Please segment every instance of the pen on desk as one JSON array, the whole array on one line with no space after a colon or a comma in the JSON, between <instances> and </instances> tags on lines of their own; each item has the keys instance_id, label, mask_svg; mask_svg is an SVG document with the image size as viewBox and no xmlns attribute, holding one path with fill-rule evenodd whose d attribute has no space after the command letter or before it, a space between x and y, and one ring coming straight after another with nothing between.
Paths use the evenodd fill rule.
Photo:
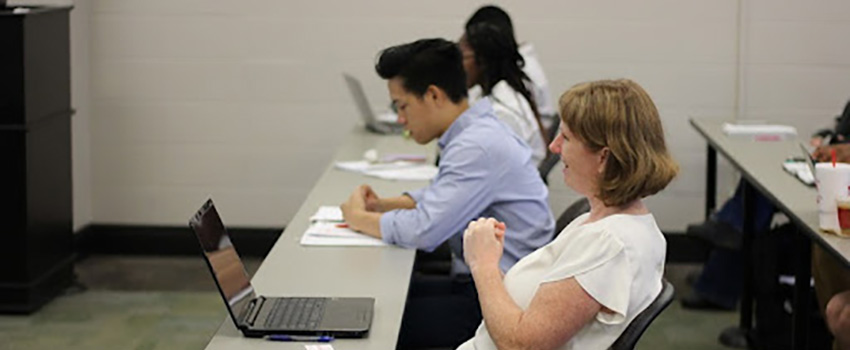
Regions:
<instances>
[{"instance_id":1,"label":"pen on desk","mask_svg":"<svg viewBox=\"0 0 850 350\"><path fill-rule=\"evenodd\" d=\"M345 223L339 223L341 224L336 224L335 227L340 228L349 228L349 225Z\"/></svg>"},{"instance_id":2,"label":"pen on desk","mask_svg":"<svg viewBox=\"0 0 850 350\"><path fill-rule=\"evenodd\" d=\"M265 340L276 341L281 341L304 342L330 342L334 340L333 336L324 335L320 336L310 336L288 335L268 335Z\"/></svg>"}]
</instances>

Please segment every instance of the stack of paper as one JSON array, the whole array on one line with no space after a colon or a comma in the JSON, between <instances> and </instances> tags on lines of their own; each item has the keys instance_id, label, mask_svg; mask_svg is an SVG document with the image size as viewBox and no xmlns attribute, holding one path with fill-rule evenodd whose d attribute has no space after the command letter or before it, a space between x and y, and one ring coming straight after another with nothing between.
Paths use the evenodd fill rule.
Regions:
<instances>
[{"instance_id":1,"label":"stack of paper","mask_svg":"<svg viewBox=\"0 0 850 350\"><path fill-rule=\"evenodd\" d=\"M301 245L310 246L385 246L386 244L382 240L356 232L340 224L324 222L315 222L305 232L300 241Z\"/></svg>"},{"instance_id":2,"label":"stack of paper","mask_svg":"<svg viewBox=\"0 0 850 350\"><path fill-rule=\"evenodd\" d=\"M358 161L336 162L335 166L340 169L354 172L358 172L368 176L374 176L382 179L410 181L425 181L433 179L438 174L438 168L433 165L427 165L420 162L403 161L399 161L384 163L373 163L365 161Z\"/></svg>"},{"instance_id":3,"label":"stack of paper","mask_svg":"<svg viewBox=\"0 0 850 350\"><path fill-rule=\"evenodd\" d=\"M797 131L794 127L785 125L750 124L738 124L724 123L722 127L724 133L728 136L732 137L748 139L756 141L781 141L795 139L797 135Z\"/></svg>"},{"instance_id":4,"label":"stack of paper","mask_svg":"<svg viewBox=\"0 0 850 350\"><path fill-rule=\"evenodd\" d=\"M311 222L323 221L328 222L337 222L341 223L344 221L341 209L339 206L320 206L316 213L309 218Z\"/></svg>"},{"instance_id":5,"label":"stack of paper","mask_svg":"<svg viewBox=\"0 0 850 350\"><path fill-rule=\"evenodd\" d=\"M310 218L311 224L302 236L300 244L306 246L385 246L386 244L382 240L359 233L350 229L344 224L341 209L337 206L321 206L314 215Z\"/></svg>"},{"instance_id":6,"label":"stack of paper","mask_svg":"<svg viewBox=\"0 0 850 350\"><path fill-rule=\"evenodd\" d=\"M787 172L797 177L800 181L809 186L813 186L815 182L815 179L810 167L806 162L801 162L787 161L783 163L783 169Z\"/></svg>"}]
</instances>

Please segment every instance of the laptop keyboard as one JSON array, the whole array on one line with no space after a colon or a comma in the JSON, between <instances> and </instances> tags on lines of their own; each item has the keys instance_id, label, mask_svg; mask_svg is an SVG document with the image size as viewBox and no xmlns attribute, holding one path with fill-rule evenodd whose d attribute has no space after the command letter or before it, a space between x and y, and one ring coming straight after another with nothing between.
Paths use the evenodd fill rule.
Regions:
<instances>
[{"instance_id":1,"label":"laptop keyboard","mask_svg":"<svg viewBox=\"0 0 850 350\"><path fill-rule=\"evenodd\" d=\"M266 320L266 327L271 328L302 330L312 330L318 327L322 317L327 299L323 298L277 298L269 315Z\"/></svg>"}]
</instances>

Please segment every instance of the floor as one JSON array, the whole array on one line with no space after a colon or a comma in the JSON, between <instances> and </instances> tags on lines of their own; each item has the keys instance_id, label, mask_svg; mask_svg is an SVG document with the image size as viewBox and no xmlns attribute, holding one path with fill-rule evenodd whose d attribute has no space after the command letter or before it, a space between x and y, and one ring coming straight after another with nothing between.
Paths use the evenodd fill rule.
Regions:
<instances>
[{"instance_id":1,"label":"floor","mask_svg":"<svg viewBox=\"0 0 850 350\"><path fill-rule=\"evenodd\" d=\"M145 350L164 349L203 349L226 316L224 308L202 260L194 257L154 257L92 256L78 263L76 269L81 286L72 288L64 295L52 301L35 314L27 316L0 316L0 350L75 349ZM736 324L737 314L733 312L696 312L681 309L675 301L650 327L638 343L638 349L725 349L717 341L717 336L723 328ZM682 295L688 288L683 278L688 272L698 270L698 265L668 265L667 277L676 288L678 295ZM245 259L246 267L252 274L261 262L257 259Z\"/></svg>"}]
</instances>

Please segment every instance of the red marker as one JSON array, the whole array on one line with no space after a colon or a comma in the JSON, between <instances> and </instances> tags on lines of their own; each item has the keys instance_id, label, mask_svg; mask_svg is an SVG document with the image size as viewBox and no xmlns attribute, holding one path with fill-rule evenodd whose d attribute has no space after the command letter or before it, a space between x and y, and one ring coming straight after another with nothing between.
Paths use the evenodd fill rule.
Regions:
<instances>
[{"instance_id":1,"label":"red marker","mask_svg":"<svg viewBox=\"0 0 850 350\"><path fill-rule=\"evenodd\" d=\"M340 228L349 228L349 225L345 223L340 223L342 224L336 224L335 227Z\"/></svg>"}]
</instances>

